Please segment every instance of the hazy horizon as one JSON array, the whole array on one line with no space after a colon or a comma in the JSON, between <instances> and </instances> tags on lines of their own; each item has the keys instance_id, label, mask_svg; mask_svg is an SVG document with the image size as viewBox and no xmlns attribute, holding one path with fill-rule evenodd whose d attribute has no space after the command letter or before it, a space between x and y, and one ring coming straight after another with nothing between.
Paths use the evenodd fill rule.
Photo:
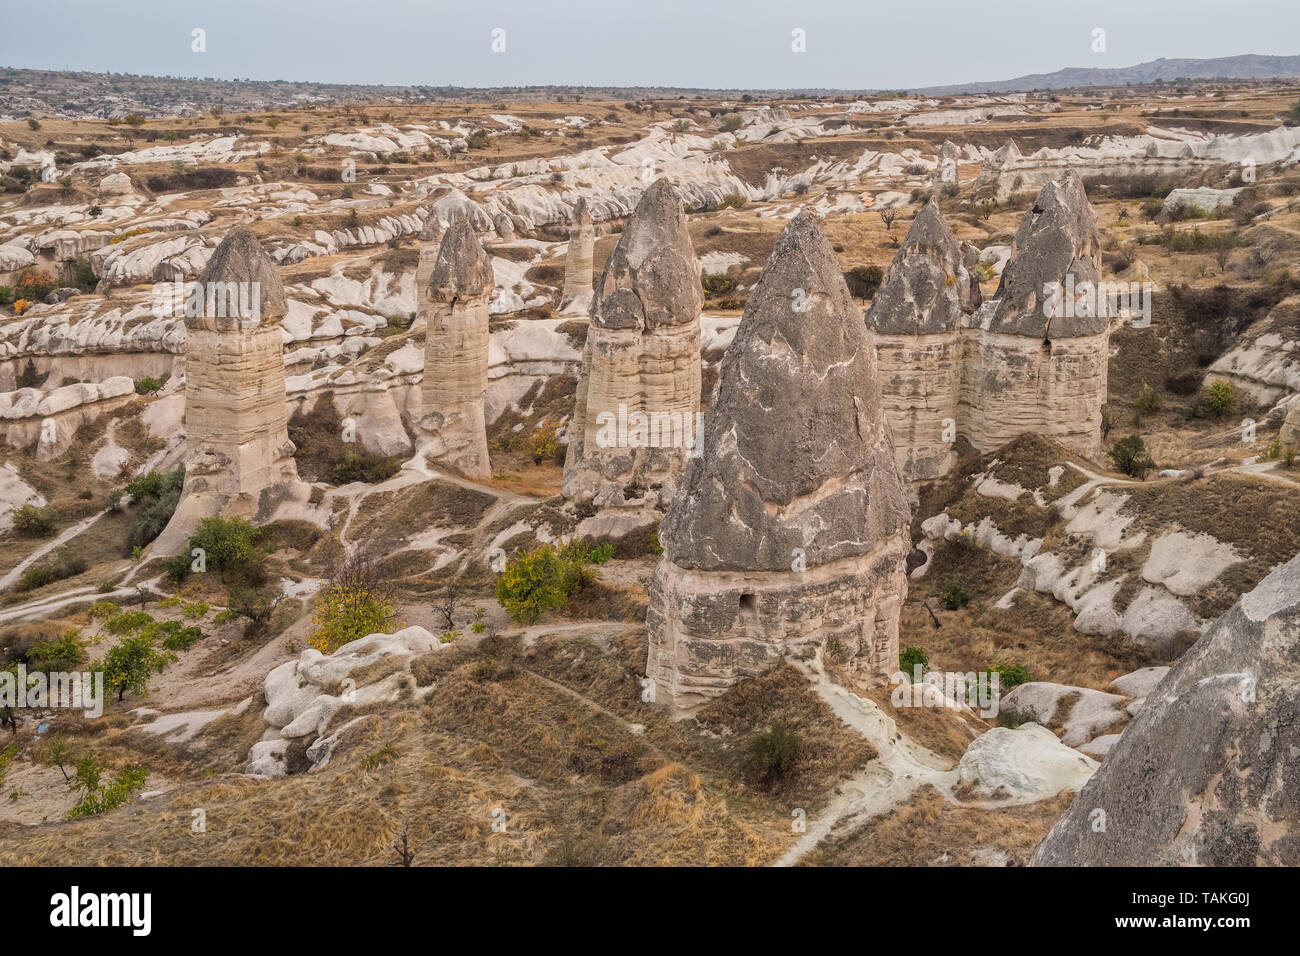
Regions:
<instances>
[{"instance_id":1,"label":"hazy horizon","mask_svg":"<svg viewBox=\"0 0 1300 956\"><path fill-rule=\"evenodd\" d=\"M1139 7L1113 0L1101 0L1084 11L1040 0L993 0L977 17L955 0L936 0L922 7L873 9L851 0L815 0L797 5L756 0L737 10L672 0L646 6L611 0L573 0L554 10L513 0L456 6L419 0L382 0L360 5L341 0L282 0L274 5L238 0L203 10L160 0L129 0L125 7L80 0L49 0L11 10L0 43L0 64L16 68L371 85L493 87L565 85L731 89L905 89L1000 80L1074 67L1122 68L1158 58L1210 58L1246 54L1297 55L1294 38L1300 35L1300 6L1288 0L1245 0L1226 19L1209 0L1148 0ZM206 53L192 51L194 29L205 30ZM1094 29L1105 30L1105 52L1094 52ZM804 52L794 52L794 30L802 30ZM1207 40L1205 24L1212 15L1220 20ZM996 33L997 44L979 39Z\"/></svg>"}]
</instances>

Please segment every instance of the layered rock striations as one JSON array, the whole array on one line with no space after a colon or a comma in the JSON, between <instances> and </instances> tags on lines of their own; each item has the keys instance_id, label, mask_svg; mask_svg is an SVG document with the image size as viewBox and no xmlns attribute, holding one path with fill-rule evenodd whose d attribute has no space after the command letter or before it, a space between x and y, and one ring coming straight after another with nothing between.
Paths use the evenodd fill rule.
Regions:
<instances>
[{"instance_id":1,"label":"layered rock striations","mask_svg":"<svg viewBox=\"0 0 1300 956\"><path fill-rule=\"evenodd\" d=\"M170 554L182 549L199 520L219 514L235 515L265 522L287 501L305 502L311 490L299 480L287 428L287 409L281 321L287 310L286 293L273 263L249 228L238 226L230 231L213 253L186 305L185 480L179 507L153 547L156 554Z\"/></svg>"},{"instance_id":2,"label":"layered rock striations","mask_svg":"<svg viewBox=\"0 0 1300 956\"><path fill-rule=\"evenodd\" d=\"M963 322L980 302L974 250L956 239L933 199L918 214L888 270L865 320L876 342L883 407L892 432L896 457L904 478L911 482L944 475L956 461L955 446L963 353Z\"/></svg>"},{"instance_id":3,"label":"layered rock striations","mask_svg":"<svg viewBox=\"0 0 1300 956\"><path fill-rule=\"evenodd\" d=\"M813 218L805 213L793 220L776 243L720 368L718 389L705 424L701 457L691 461L659 534L665 551L653 578L647 622L649 637L648 674L655 682L657 700L680 712L689 710L785 658L832 654L859 685L882 684L897 667L898 616L906 588L905 570L910 514L881 405L874 349L830 247Z\"/></svg>"},{"instance_id":4,"label":"layered rock striations","mask_svg":"<svg viewBox=\"0 0 1300 956\"><path fill-rule=\"evenodd\" d=\"M429 464L453 471L467 478L482 480L491 476L487 445L484 406L489 360L489 300L495 284L489 258L468 220L462 217L453 223L443 237L427 288L428 308L424 373L422 389L423 404L417 452Z\"/></svg>"},{"instance_id":5,"label":"layered rock striations","mask_svg":"<svg viewBox=\"0 0 1300 956\"><path fill-rule=\"evenodd\" d=\"M1300 865L1300 750L1296 730L1300 722L1300 557L1274 570L1218 620L1145 697L1144 704L1095 775L1035 850L1032 863L1046 866Z\"/></svg>"},{"instance_id":6,"label":"layered rock striations","mask_svg":"<svg viewBox=\"0 0 1300 956\"><path fill-rule=\"evenodd\" d=\"M673 186L662 179L647 189L611 254L595 292L572 420L563 483L563 495L581 509L620 511L630 518L650 516L670 501L695 443L701 398L700 313L702 302L697 263L681 205Z\"/></svg>"}]
</instances>

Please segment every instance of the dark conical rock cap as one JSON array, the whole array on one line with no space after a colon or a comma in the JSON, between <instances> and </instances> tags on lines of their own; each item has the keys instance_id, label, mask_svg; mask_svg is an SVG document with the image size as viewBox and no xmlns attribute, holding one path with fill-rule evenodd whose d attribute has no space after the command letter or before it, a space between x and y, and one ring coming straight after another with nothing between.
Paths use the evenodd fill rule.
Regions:
<instances>
[{"instance_id":1,"label":"dark conical rock cap","mask_svg":"<svg viewBox=\"0 0 1300 956\"><path fill-rule=\"evenodd\" d=\"M574 210L574 221L576 225L584 226L593 224L586 198L583 197L578 200Z\"/></svg>"},{"instance_id":2,"label":"dark conical rock cap","mask_svg":"<svg viewBox=\"0 0 1300 956\"><path fill-rule=\"evenodd\" d=\"M490 259L468 219L462 216L455 220L444 235L429 283L430 300L449 301L462 297L471 297L489 294L494 287L494 276Z\"/></svg>"},{"instance_id":3,"label":"dark conical rock cap","mask_svg":"<svg viewBox=\"0 0 1300 956\"><path fill-rule=\"evenodd\" d=\"M666 556L678 566L711 570L790 570L794 548L804 549L808 567L863 554L908 524L910 514L882 411L874 347L844 282L840 266L814 217L802 212L781 234L751 295L736 334L721 363L718 389L705 423L701 458L691 460L663 528Z\"/></svg>"},{"instance_id":4,"label":"dark conical rock cap","mask_svg":"<svg viewBox=\"0 0 1300 956\"><path fill-rule=\"evenodd\" d=\"M237 225L230 230L213 252L198 279L200 289L234 288L247 301L252 302L252 283L257 283L258 325L277 322L286 315L288 303L283 284L274 263L251 230L246 225ZM241 322L240 316L186 315L186 323L188 328L224 331L242 326L247 327L254 323Z\"/></svg>"},{"instance_id":5,"label":"dark conical rock cap","mask_svg":"<svg viewBox=\"0 0 1300 956\"><path fill-rule=\"evenodd\" d=\"M914 219L906 237L890 266L866 316L867 327L883 334L936 334L956 329L964 313L970 312L978 302L978 286L972 283L966 263L966 252L947 224L936 202L932 198Z\"/></svg>"},{"instance_id":6,"label":"dark conical rock cap","mask_svg":"<svg viewBox=\"0 0 1300 956\"><path fill-rule=\"evenodd\" d=\"M594 292L591 322L598 326L613 329L650 329L681 326L698 320L702 303L698 266L681 203L674 187L666 179L659 179L645 191L610 256Z\"/></svg>"},{"instance_id":7,"label":"dark conical rock cap","mask_svg":"<svg viewBox=\"0 0 1300 956\"><path fill-rule=\"evenodd\" d=\"M420 242L432 242L439 241L446 232L446 226L437 212L430 206L419 235Z\"/></svg>"},{"instance_id":8,"label":"dark conical rock cap","mask_svg":"<svg viewBox=\"0 0 1300 956\"><path fill-rule=\"evenodd\" d=\"M990 331L1051 339L1094 335L1105 331L1109 323L1105 316L1048 317L1044 313L1045 287L1057 283L1064 285L1071 275L1076 289L1083 283L1091 283L1094 290L1100 280L1100 244L1097 228L1097 214L1088 200L1081 178L1074 171L1044 186L1017 231L995 298L999 300L987 327Z\"/></svg>"}]
</instances>

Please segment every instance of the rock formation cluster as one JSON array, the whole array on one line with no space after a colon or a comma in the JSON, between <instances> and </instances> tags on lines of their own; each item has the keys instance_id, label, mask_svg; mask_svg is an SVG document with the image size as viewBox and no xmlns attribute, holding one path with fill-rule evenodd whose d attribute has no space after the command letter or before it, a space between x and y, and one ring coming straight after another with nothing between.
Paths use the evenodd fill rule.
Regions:
<instances>
[{"instance_id":1,"label":"rock formation cluster","mask_svg":"<svg viewBox=\"0 0 1300 956\"><path fill-rule=\"evenodd\" d=\"M963 435L979 451L993 450L1027 431L1053 437L1081 455L1095 458L1100 454L1101 410L1107 396L1107 368L1110 330L1109 302L1099 294L1100 250L1095 215L1076 173L1045 185L1019 227L997 292L991 300L980 305L974 249L957 241L932 202L916 217L866 318L879 347L883 396L904 477L913 481L938 477L952 465L954 439ZM1044 290L1060 288L1059 302Z\"/></svg>"},{"instance_id":2,"label":"rock formation cluster","mask_svg":"<svg viewBox=\"0 0 1300 956\"><path fill-rule=\"evenodd\" d=\"M1140 711L1110 751L1100 769L1036 849L1032 862L1047 866L1300 865L1300 758L1295 729L1300 723L1300 655L1300 558L1295 558L1268 575L1223 615L1149 692Z\"/></svg>"},{"instance_id":3,"label":"rock formation cluster","mask_svg":"<svg viewBox=\"0 0 1300 956\"><path fill-rule=\"evenodd\" d=\"M897 667L898 614L906 591L905 570L910 514L882 409L874 348L846 287L833 252L813 217L803 212L783 231L752 293L734 340L721 363L718 388L705 425L702 457L691 461L660 533L664 551L653 578L647 622L649 634L648 674L655 682L657 700L685 712L786 657L832 659L860 685L882 684Z\"/></svg>"},{"instance_id":4,"label":"rock formation cluster","mask_svg":"<svg viewBox=\"0 0 1300 956\"><path fill-rule=\"evenodd\" d=\"M695 442L701 394L700 315L702 300L697 262L678 195L671 184L661 179L647 189L610 255L595 293L576 398L563 479L563 495L581 509L621 512L631 521L645 523L670 501Z\"/></svg>"},{"instance_id":5,"label":"rock formation cluster","mask_svg":"<svg viewBox=\"0 0 1300 956\"><path fill-rule=\"evenodd\" d=\"M442 239L427 288L428 310L424 373L422 390L423 404L417 453L429 464L451 470L467 478L480 480L491 477L485 425L484 406L489 360L489 300L495 284L490 260L469 221L461 217L452 224Z\"/></svg>"},{"instance_id":6,"label":"rock formation cluster","mask_svg":"<svg viewBox=\"0 0 1300 956\"><path fill-rule=\"evenodd\" d=\"M274 264L249 228L238 226L230 231L213 253L198 281L193 306L186 309L185 478L180 504L153 548L156 554L170 554L182 549L199 520L219 514L244 516L257 521L267 521L285 501L306 501L310 489L299 480L287 429L287 409L281 321L287 310L286 296Z\"/></svg>"}]
</instances>

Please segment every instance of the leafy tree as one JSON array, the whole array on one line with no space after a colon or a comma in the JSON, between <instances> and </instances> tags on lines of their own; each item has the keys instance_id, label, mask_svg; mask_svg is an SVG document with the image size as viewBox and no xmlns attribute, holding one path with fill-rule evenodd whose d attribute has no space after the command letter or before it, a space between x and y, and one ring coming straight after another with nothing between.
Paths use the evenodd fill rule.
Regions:
<instances>
[{"instance_id":1,"label":"leafy tree","mask_svg":"<svg viewBox=\"0 0 1300 956\"><path fill-rule=\"evenodd\" d=\"M103 661L104 681L109 691L116 691L120 702L128 690L137 696L147 693L149 681L154 674L162 671L170 660L169 656L161 654L155 649L153 636L141 633L126 637L116 646L108 651Z\"/></svg>"},{"instance_id":2,"label":"leafy tree","mask_svg":"<svg viewBox=\"0 0 1300 956\"><path fill-rule=\"evenodd\" d=\"M568 596L564 589L564 566L553 547L548 544L543 544L508 561L505 568L497 579L495 587L497 600L514 621L533 625L542 615L566 606Z\"/></svg>"},{"instance_id":3,"label":"leafy tree","mask_svg":"<svg viewBox=\"0 0 1300 956\"><path fill-rule=\"evenodd\" d=\"M561 447L557 435L559 423L548 416L531 435L530 439L531 453L535 464L540 465L544 460L557 458Z\"/></svg>"},{"instance_id":4,"label":"leafy tree","mask_svg":"<svg viewBox=\"0 0 1300 956\"><path fill-rule=\"evenodd\" d=\"M57 287L57 283L49 271L28 267L19 274L15 284L15 294L24 299L37 302L43 301L46 296Z\"/></svg>"},{"instance_id":5,"label":"leafy tree","mask_svg":"<svg viewBox=\"0 0 1300 956\"><path fill-rule=\"evenodd\" d=\"M1138 435L1131 435L1117 441L1107 453L1115 468L1123 474L1135 478L1143 478L1148 471L1155 467L1155 462L1147 455L1144 443Z\"/></svg>"}]
</instances>

